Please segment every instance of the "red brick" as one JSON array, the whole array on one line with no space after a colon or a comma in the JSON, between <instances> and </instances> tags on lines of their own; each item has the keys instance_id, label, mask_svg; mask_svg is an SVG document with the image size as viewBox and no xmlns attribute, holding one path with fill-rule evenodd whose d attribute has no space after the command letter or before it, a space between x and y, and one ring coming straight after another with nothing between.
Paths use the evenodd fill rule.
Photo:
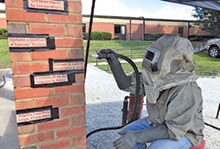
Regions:
<instances>
[{"instance_id":1,"label":"red brick","mask_svg":"<svg viewBox=\"0 0 220 149\"><path fill-rule=\"evenodd\" d=\"M83 82L85 79L84 74L76 74L76 82Z\"/></svg>"},{"instance_id":2,"label":"red brick","mask_svg":"<svg viewBox=\"0 0 220 149\"><path fill-rule=\"evenodd\" d=\"M78 145L86 145L86 136L79 136L81 137L77 137L73 139L73 143L75 146Z\"/></svg>"},{"instance_id":3,"label":"red brick","mask_svg":"<svg viewBox=\"0 0 220 149\"><path fill-rule=\"evenodd\" d=\"M82 10L82 6L81 2L77 2L69 1L68 4L68 11L71 12L75 12L73 13L79 12L79 14Z\"/></svg>"},{"instance_id":4,"label":"red brick","mask_svg":"<svg viewBox=\"0 0 220 149\"><path fill-rule=\"evenodd\" d=\"M80 23L82 22L82 18L81 14L75 14L61 15L53 14L49 14L49 22L52 23Z\"/></svg>"},{"instance_id":5,"label":"red brick","mask_svg":"<svg viewBox=\"0 0 220 149\"><path fill-rule=\"evenodd\" d=\"M81 134L85 134L86 130L85 126L79 126L81 127L70 128L59 130L57 132L57 138L62 138L72 136L80 135Z\"/></svg>"},{"instance_id":6,"label":"red brick","mask_svg":"<svg viewBox=\"0 0 220 149\"><path fill-rule=\"evenodd\" d=\"M49 65L47 60L46 62L39 63L41 62L37 63L33 63L32 68L32 72L40 72L49 71Z\"/></svg>"},{"instance_id":7,"label":"red brick","mask_svg":"<svg viewBox=\"0 0 220 149\"><path fill-rule=\"evenodd\" d=\"M5 5L8 7L18 7L16 8L20 7L18 8L23 8L23 3L25 3L21 0L15 0L17 1L13 0L5 0Z\"/></svg>"},{"instance_id":8,"label":"red brick","mask_svg":"<svg viewBox=\"0 0 220 149\"><path fill-rule=\"evenodd\" d=\"M26 109L29 108L33 108L34 106L34 102L31 98L31 100L27 100L23 101L25 100L21 101L17 101L15 102L16 106L16 110Z\"/></svg>"},{"instance_id":9,"label":"red brick","mask_svg":"<svg viewBox=\"0 0 220 149\"><path fill-rule=\"evenodd\" d=\"M53 106L57 106L61 107L59 106L64 106L69 104L69 101L67 96L64 96L60 97L46 98L36 99L35 105L36 104L37 107L47 106L51 105Z\"/></svg>"},{"instance_id":10,"label":"red brick","mask_svg":"<svg viewBox=\"0 0 220 149\"><path fill-rule=\"evenodd\" d=\"M50 90L50 88L34 88L36 89L30 88L26 88L22 89L14 89L14 96L16 100L18 99L31 98L42 97L49 96L51 95Z\"/></svg>"},{"instance_id":11,"label":"red brick","mask_svg":"<svg viewBox=\"0 0 220 149\"><path fill-rule=\"evenodd\" d=\"M72 124L75 126L82 125L86 123L85 116L86 115L77 115L79 116L73 117L72 121L74 122Z\"/></svg>"},{"instance_id":12,"label":"red brick","mask_svg":"<svg viewBox=\"0 0 220 149\"><path fill-rule=\"evenodd\" d=\"M20 135L19 138L20 147L21 146L23 146L37 143L46 141L53 140L54 138L54 134L51 130L51 132L46 132L35 134Z\"/></svg>"},{"instance_id":13,"label":"red brick","mask_svg":"<svg viewBox=\"0 0 220 149\"><path fill-rule=\"evenodd\" d=\"M78 147L74 147L74 149L86 149L86 146L76 146Z\"/></svg>"},{"instance_id":14,"label":"red brick","mask_svg":"<svg viewBox=\"0 0 220 149\"><path fill-rule=\"evenodd\" d=\"M12 63L12 70L13 74L28 74L32 73L32 64L28 63L22 63L18 64L16 63Z\"/></svg>"},{"instance_id":15,"label":"red brick","mask_svg":"<svg viewBox=\"0 0 220 149\"><path fill-rule=\"evenodd\" d=\"M32 63L34 64L28 63L12 63L12 70L13 74L31 74L35 72L38 72L49 71L49 67L48 62L40 62L42 63L38 62L40 63Z\"/></svg>"},{"instance_id":16,"label":"red brick","mask_svg":"<svg viewBox=\"0 0 220 149\"><path fill-rule=\"evenodd\" d=\"M43 123L39 123L38 126L38 130L41 131L45 131L49 130L53 129L51 130L58 129L63 129L63 127L71 126L70 125L70 119L64 119L62 120L56 120Z\"/></svg>"},{"instance_id":17,"label":"red brick","mask_svg":"<svg viewBox=\"0 0 220 149\"><path fill-rule=\"evenodd\" d=\"M13 79L13 83L14 87L25 87L30 86L30 76L28 75L29 76L26 75L24 76L14 76Z\"/></svg>"},{"instance_id":18,"label":"red brick","mask_svg":"<svg viewBox=\"0 0 220 149\"><path fill-rule=\"evenodd\" d=\"M34 13L28 12L24 10L12 9L6 9L6 14L7 20L14 21L30 22L45 22L45 14L43 13Z\"/></svg>"},{"instance_id":19,"label":"red brick","mask_svg":"<svg viewBox=\"0 0 220 149\"><path fill-rule=\"evenodd\" d=\"M61 108L60 109L59 113L60 117L69 116L73 116L81 114L84 114L85 112L85 106L69 106L71 107Z\"/></svg>"},{"instance_id":20,"label":"red brick","mask_svg":"<svg viewBox=\"0 0 220 149\"><path fill-rule=\"evenodd\" d=\"M84 84L73 84L75 85L63 86L54 88L55 92L55 94L72 94L82 92L84 92Z\"/></svg>"},{"instance_id":21,"label":"red brick","mask_svg":"<svg viewBox=\"0 0 220 149\"><path fill-rule=\"evenodd\" d=\"M68 31L68 35L71 36L75 36L82 37L82 26L80 25L68 25L67 29Z\"/></svg>"},{"instance_id":22,"label":"red brick","mask_svg":"<svg viewBox=\"0 0 220 149\"><path fill-rule=\"evenodd\" d=\"M35 124L30 124L32 125L18 126L17 131L18 129L18 133L19 135L24 134L30 134L35 132L36 131L35 128Z\"/></svg>"},{"instance_id":23,"label":"red brick","mask_svg":"<svg viewBox=\"0 0 220 149\"><path fill-rule=\"evenodd\" d=\"M65 27L64 25L60 25L54 24L50 25L46 24L42 24L38 25L39 24L33 24L35 25L30 25L30 31L31 33L40 34L49 34L51 36L57 36L61 35L60 36L65 34Z\"/></svg>"},{"instance_id":24,"label":"red brick","mask_svg":"<svg viewBox=\"0 0 220 149\"><path fill-rule=\"evenodd\" d=\"M69 148L71 144L71 140L58 140L53 142L42 144L40 147L40 149L60 149Z\"/></svg>"},{"instance_id":25,"label":"red brick","mask_svg":"<svg viewBox=\"0 0 220 149\"><path fill-rule=\"evenodd\" d=\"M68 58L83 58L84 56L84 51L82 50L70 50L68 54Z\"/></svg>"},{"instance_id":26,"label":"red brick","mask_svg":"<svg viewBox=\"0 0 220 149\"><path fill-rule=\"evenodd\" d=\"M49 50L51 51L43 52L33 52L32 55L32 59L35 60L48 60L49 58L58 59L65 59L67 55L66 50Z\"/></svg>"},{"instance_id":27,"label":"red brick","mask_svg":"<svg viewBox=\"0 0 220 149\"><path fill-rule=\"evenodd\" d=\"M21 52L23 53L19 52L11 52L10 55L11 53L11 58L12 62L30 62L31 60L31 53L29 52Z\"/></svg>"},{"instance_id":28,"label":"red brick","mask_svg":"<svg viewBox=\"0 0 220 149\"><path fill-rule=\"evenodd\" d=\"M74 95L72 96L72 100L71 100L73 105L85 105L85 94L77 94L79 95Z\"/></svg>"},{"instance_id":29,"label":"red brick","mask_svg":"<svg viewBox=\"0 0 220 149\"><path fill-rule=\"evenodd\" d=\"M57 38L55 39L56 45L56 47L61 48L69 48L67 47L72 48L82 48L83 43L83 39L81 38L73 38L68 37L64 38Z\"/></svg>"}]
</instances>

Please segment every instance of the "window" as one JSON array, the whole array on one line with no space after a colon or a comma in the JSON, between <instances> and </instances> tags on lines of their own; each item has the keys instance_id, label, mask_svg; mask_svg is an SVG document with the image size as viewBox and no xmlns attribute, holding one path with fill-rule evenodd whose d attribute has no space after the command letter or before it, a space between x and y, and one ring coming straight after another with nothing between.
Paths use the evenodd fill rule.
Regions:
<instances>
[{"instance_id":1,"label":"window","mask_svg":"<svg viewBox=\"0 0 220 149\"><path fill-rule=\"evenodd\" d=\"M178 29L178 33L180 36L184 36L183 35L184 28L183 27L179 27Z\"/></svg>"}]
</instances>

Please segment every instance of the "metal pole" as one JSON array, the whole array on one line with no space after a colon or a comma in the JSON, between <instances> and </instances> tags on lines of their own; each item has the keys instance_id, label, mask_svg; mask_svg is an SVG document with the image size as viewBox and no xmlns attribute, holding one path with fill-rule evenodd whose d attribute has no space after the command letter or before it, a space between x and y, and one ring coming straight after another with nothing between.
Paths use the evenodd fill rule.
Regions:
<instances>
[{"instance_id":1,"label":"metal pole","mask_svg":"<svg viewBox=\"0 0 220 149\"><path fill-rule=\"evenodd\" d=\"M130 18L130 22L128 23L130 23L129 28L129 40L132 40L131 31L132 20Z\"/></svg>"},{"instance_id":2,"label":"metal pole","mask_svg":"<svg viewBox=\"0 0 220 149\"><path fill-rule=\"evenodd\" d=\"M218 108L216 118L217 120L219 115L220 109L220 102Z\"/></svg>"},{"instance_id":3,"label":"metal pole","mask_svg":"<svg viewBox=\"0 0 220 149\"><path fill-rule=\"evenodd\" d=\"M93 20L94 12L95 4L95 0L92 1L91 13L90 18L90 22L88 34L87 45L86 50L85 63L84 67L85 71L84 74L84 78L86 78L87 67L88 61L89 52L90 42L92 28Z\"/></svg>"},{"instance_id":4,"label":"metal pole","mask_svg":"<svg viewBox=\"0 0 220 149\"><path fill-rule=\"evenodd\" d=\"M145 30L145 18L143 18L143 27L142 40L144 40Z\"/></svg>"}]
</instances>

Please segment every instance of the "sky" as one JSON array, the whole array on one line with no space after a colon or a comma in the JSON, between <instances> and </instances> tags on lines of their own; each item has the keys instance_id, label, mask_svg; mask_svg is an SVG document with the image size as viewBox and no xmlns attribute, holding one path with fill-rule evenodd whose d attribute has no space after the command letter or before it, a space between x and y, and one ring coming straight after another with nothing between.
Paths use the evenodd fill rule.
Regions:
<instances>
[{"instance_id":1,"label":"sky","mask_svg":"<svg viewBox=\"0 0 220 149\"><path fill-rule=\"evenodd\" d=\"M94 15L99 15L119 16L134 17L141 17L150 18L169 19L190 20L194 20L196 19L192 17L194 7L178 4L156 0L96 0ZM83 11L82 9L82 14L90 14L91 12L92 0L80 0L82 1L82 5ZM0 3L0 10L5 9L4 3Z\"/></svg>"},{"instance_id":2,"label":"sky","mask_svg":"<svg viewBox=\"0 0 220 149\"><path fill-rule=\"evenodd\" d=\"M150 18L169 19L190 20L195 20L194 16L193 18L192 16L194 7L178 4L156 0L96 0L94 15L106 15L115 16L140 17L142 16L146 18ZM92 0L82 0L82 5L83 9L82 14L90 14L91 12Z\"/></svg>"}]
</instances>

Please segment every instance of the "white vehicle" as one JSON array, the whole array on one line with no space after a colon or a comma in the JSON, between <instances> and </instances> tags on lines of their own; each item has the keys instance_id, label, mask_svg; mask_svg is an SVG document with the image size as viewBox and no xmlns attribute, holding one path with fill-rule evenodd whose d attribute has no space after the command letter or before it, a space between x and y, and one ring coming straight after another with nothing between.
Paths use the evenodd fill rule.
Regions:
<instances>
[{"instance_id":1,"label":"white vehicle","mask_svg":"<svg viewBox=\"0 0 220 149\"><path fill-rule=\"evenodd\" d=\"M216 38L218 39L211 39L207 41L207 50L210 57L216 58L220 56L220 38Z\"/></svg>"}]
</instances>

